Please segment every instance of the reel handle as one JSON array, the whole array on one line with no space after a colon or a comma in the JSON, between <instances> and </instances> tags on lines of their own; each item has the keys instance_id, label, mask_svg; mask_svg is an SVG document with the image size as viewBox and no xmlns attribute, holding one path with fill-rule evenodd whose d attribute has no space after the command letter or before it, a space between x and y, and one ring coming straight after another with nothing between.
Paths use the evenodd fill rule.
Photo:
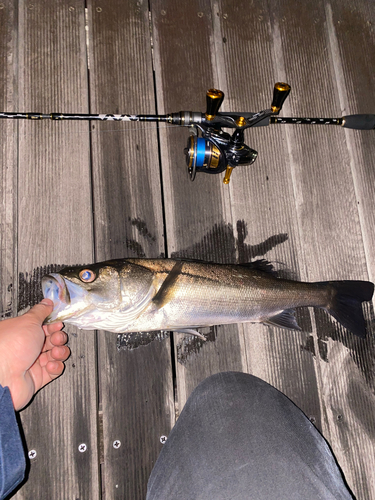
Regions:
<instances>
[{"instance_id":1,"label":"reel handle","mask_svg":"<svg viewBox=\"0 0 375 500\"><path fill-rule=\"evenodd\" d=\"M289 94L291 89L290 85L286 83L279 82L274 85L273 99L271 107L273 114L277 114L281 111L282 106Z\"/></svg>"},{"instance_id":2,"label":"reel handle","mask_svg":"<svg viewBox=\"0 0 375 500\"><path fill-rule=\"evenodd\" d=\"M221 105L224 99L224 94L221 90L213 89L209 89L206 94L206 112L205 116L208 121L212 121L216 116Z\"/></svg>"},{"instance_id":3,"label":"reel handle","mask_svg":"<svg viewBox=\"0 0 375 500\"><path fill-rule=\"evenodd\" d=\"M223 181L224 184L227 185L229 184L231 175L234 168L228 165L226 169L225 175Z\"/></svg>"}]
</instances>

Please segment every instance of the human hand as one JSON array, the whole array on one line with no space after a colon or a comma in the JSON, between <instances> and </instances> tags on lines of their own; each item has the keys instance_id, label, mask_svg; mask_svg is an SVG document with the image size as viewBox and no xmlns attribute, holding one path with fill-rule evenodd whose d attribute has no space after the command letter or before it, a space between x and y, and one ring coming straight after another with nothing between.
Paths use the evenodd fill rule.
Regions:
<instances>
[{"instance_id":1,"label":"human hand","mask_svg":"<svg viewBox=\"0 0 375 500\"><path fill-rule=\"evenodd\" d=\"M42 326L44 320L53 310L53 301L44 298L41 303L37 304L22 316L4 320L0 322L0 383L3 387L8 386L12 397L14 408L19 410L26 406L36 392L63 373L64 367L63 362L70 356L70 349L64 345L67 341L67 335L61 331L63 324L59 323Z\"/></svg>"}]
</instances>

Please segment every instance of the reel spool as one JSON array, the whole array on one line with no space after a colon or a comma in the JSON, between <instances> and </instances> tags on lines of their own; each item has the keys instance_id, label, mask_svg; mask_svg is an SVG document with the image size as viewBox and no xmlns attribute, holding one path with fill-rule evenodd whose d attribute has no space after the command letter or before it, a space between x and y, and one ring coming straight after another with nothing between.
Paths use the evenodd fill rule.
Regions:
<instances>
[{"instance_id":1,"label":"reel spool","mask_svg":"<svg viewBox=\"0 0 375 500\"><path fill-rule=\"evenodd\" d=\"M190 178L193 182L195 178L197 170L200 172L211 173L220 173L226 169L225 160L222 151L210 139L191 135L188 139L187 146L184 150L186 157L186 161Z\"/></svg>"},{"instance_id":2,"label":"reel spool","mask_svg":"<svg viewBox=\"0 0 375 500\"><path fill-rule=\"evenodd\" d=\"M202 172L210 174L217 174L226 170L227 174L224 178L224 183L228 184L231 171L235 166L242 165L251 165L256 159L259 153L242 143L239 147L229 139L226 144L220 146L212 137L200 137L192 135L188 138L187 146L184 150L186 157L186 163L188 167L188 171L191 181L194 181L197 172Z\"/></svg>"}]
</instances>

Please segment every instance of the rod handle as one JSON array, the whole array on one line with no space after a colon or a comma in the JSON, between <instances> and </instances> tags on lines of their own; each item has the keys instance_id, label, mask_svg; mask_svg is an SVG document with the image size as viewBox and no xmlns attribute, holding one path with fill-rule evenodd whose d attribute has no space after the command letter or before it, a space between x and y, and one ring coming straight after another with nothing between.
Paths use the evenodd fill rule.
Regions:
<instances>
[{"instance_id":1,"label":"rod handle","mask_svg":"<svg viewBox=\"0 0 375 500\"><path fill-rule=\"evenodd\" d=\"M278 114L280 111L286 98L287 98L289 94L291 89L290 85L286 83L279 82L275 84L273 94L273 100L271 106L271 107L273 114Z\"/></svg>"},{"instance_id":2,"label":"rod handle","mask_svg":"<svg viewBox=\"0 0 375 500\"><path fill-rule=\"evenodd\" d=\"M212 121L216 116L221 105L224 99L224 94L221 90L213 89L209 89L206 94L206 112L205 116L208 121Z\"/></svg>"},{"instance_id":3,"label":"rod handle","mask_svg":"<svg viewBox=\"0 0 375 500\"><path fill-rule=\"evenodd\" d=\"M375 129L375 114L357 114L355 115L349 115L342 117L342 126L345 128L364 130L368 130Z\"/></svg>"}]
</instances>

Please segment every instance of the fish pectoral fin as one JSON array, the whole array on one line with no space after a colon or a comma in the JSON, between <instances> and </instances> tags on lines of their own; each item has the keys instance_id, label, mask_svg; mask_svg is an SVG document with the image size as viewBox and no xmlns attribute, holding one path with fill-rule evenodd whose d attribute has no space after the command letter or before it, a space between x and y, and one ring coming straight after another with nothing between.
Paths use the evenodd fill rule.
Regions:
<instances>
[{"instance_id":1,"label":"fish pectoral fin","mask_svg":"<svg viewBox=\"0 0 375 500\"><path fill-rule=\"evenodd\" d=\"M297 330L301 330L296 320L295 315L295 309L286 309L280 313L263 321L263 323L284 328Z\"/></svg>"},{"instance_id":2,"label":"fish pectoral fin","mask_svg":"<svg viewBox=\"0 0 375 500\"><path fill-rule=\"evenodd\" d=\"M178 333L180 333L194 335L200 338L201 340L206 341L207 339L200 333L196 330L192 329L180 329L176 330L172 330Z\"/></svg>"},{"instance_id":3,"label":"fish pectoral fin","mask_svg":"<svg viewBox=\"0 0 375 500\"><path fill-rule=\"evenodd\" d=\"M173 288L180 274L182 269L183 263L182 261L177 261L162 284L160 288L152 300L156 307L160 309L166 305L166 304L172 300L173 296Z\"/></svg>"}]
</instances>

